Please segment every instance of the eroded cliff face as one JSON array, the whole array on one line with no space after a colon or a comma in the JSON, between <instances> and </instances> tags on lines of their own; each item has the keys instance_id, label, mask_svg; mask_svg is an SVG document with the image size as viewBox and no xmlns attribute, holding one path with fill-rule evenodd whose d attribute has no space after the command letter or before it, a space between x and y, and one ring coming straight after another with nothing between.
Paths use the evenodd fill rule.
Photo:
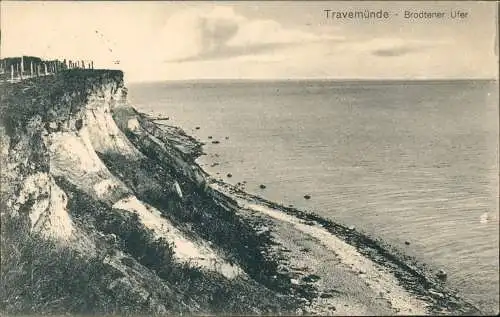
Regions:
<instances>
[{"instance_id":1,"label":"eroded cliff face","mask_svg":"<svg viewBox=\"0 0 500 317\"><path fill-rule=\"evenodd\" d=\"M2 170L2 184L9 184L5 191L7 210L12 216L29 219L31 229L56 239L69 241L79 236L67 209L67 195L55 182L54 177L63 177L91 196L104 201L113 202L114 196L127 194L127 188L114 177L102 163L96 153L96 148L103 151L107 147L126 148L126 138L112 137L120 132L106 113L113 107L120 104L125 96L121 79L102 77L69 86L65 78L58 82L52 78L44 82L35 82L19 83L4 95L7 108L4 114L5 164ZM51 89L52 93L40 93L40 89ZM26 94L19 94L18 90L22 90Z\"/></svg>"},{"instance_id":2,"label":"eroded cliff face","mask_svg":"<svg viewBox=\"0 0 500 317\"><path fill-rule=\"evenodd\" d=\"M276 276L274 264L265 260L262 253L270 237L255 233L252 228L211 195L203 172L193 161L201 152L200 145L176 128L160 129L128 105L121 71L73 70L56 76L18 83L2 87L2 124L0 131L2 146L1 185L2 218L11 225L7 228L20 228L19 237L29 237L28 246L33 247L34 238L50 242L51 248L70 250L91 269L90 260L106 266L96 288L109 293L107 299L114 302L112 311L122 311L116 301L117 296L130 297L125 311L158 313L215 311L220 303L212 297L223 290L222 302L233 304L219 310L250 312L276 311L282 305L293 307L293 300L270 301L268 286L277 289L284 287ZM26 239L18 241L13 229L6 229L1 231L6 240L23 246L4 250L12 259L16 258L15 249L26 248ZM1 305L8 311L23 311L22 305L16 309L15 300L4 294ZM235 299L239 291L228 291L232 287L244 291L246 297L262 299L250 305L248 300ZM7 258L2 276L8 275L18 263ZM78 312L84 308L75 308L69 311ZM95 312L103 312L96 304ZM55 311L49 307L45 311Z\"/></svg>"}]
</instances>

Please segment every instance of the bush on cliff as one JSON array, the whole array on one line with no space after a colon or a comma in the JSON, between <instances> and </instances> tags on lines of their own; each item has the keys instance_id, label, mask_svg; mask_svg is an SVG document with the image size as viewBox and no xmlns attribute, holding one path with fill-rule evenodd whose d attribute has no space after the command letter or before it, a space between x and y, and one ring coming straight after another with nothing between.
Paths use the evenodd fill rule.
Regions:
<instances>
[{"instance_id":1,"label":"bush on cliff","mask_svg":"<svg viewBox=\"0 0 500 317\"><path fill-rule=\"evenodd\" d=\"M174 173L170 169L157 161L154 152L142 152L149 155L149 159L131 160L117 154L98 154L101 159L112 173L120 178L142 200L150 204L162 212L164 216L176 223L184 224L189 223L194 231L202 238L213 242L220 247L236 262L241 265L250 276L270 289L286 293L292 286L289 278L278 272L277 261L266 259L263 254L272 241L269 233L257 234L251 224L246 221L236 214L234 210L224 208L215 202L213 198L178 172ZM166 184L171 183L174 178L179 182L184 192L184 199L180 200L171 190L165 190Z\"/></svg>"},{"instance_id":2,"label":"bush on cliff","mask_svg":"<svg viewBox=\"0 0 500 317\"><path fill-rule=\"evenodd\" d=\"M171 244L163 239L156 239L151 232L140 221L137 215L125 210L115 209L93 199L63 179L57 177L56 181L63 190L71 193L68 205L69 211L82 227L92 228L96 231L115 235L117 239L114 247L131 256L147 269L152 271L172 288L184 301L196 303L199 312L222 313L252 313L288 311L296 310L297 304L291 297L281 296L254 281L239 279L229 280L219 273L206 271L191 264L176 262Z\"/></svg>"},{"instance_id":3,"label":"bush on cliff","mask_svg":"<svg viewBox=\"0 0 500 317\"><path fill-rule=\"evenodd\" d=\"M30 233L26 225L18 219L2 214L2 231L0 281L0 311L7 313L25 314L68 313L104 314L122 313L120 314L145 311L146 307L129 294L124 296L119 296L108 289L111 282L121 277L121 272L105 263L98 257L85 257L73 249L59 245L37 234Z\"/></svg>"}]
</instances>

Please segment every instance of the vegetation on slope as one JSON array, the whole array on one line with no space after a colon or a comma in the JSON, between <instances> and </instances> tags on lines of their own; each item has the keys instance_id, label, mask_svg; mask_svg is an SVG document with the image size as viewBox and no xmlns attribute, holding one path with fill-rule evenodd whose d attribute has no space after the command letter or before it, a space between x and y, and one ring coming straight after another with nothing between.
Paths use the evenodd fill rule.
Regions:
<instances>
[{"instance_id":1,"label":"vegetation on slope","mask_svg":"<svg viewBox=\"0 0 500 317\"><path fill-rule=\"evenodd\" d=\"M77 247L49 240L42 235L31 231L29 212L35 201L29 200L19 209L19 215L14 216L6 202L17 195L24 180L33 173L49 173L49 157L41 136L50 122L59 121L62 125L85 104L93 89L103 84L122 85L121 72L80 70L71 70L56 76L28 80L3 87L0 113L5 130L10 140L9 160L18 164L10 178L16 181L7 194L2 193L1 225L0 312L15 314L94 314L143 315L186 313L266 313L293 312L300 304L288 291L289 279L277 273L276 264L262 256L270 240L269 236L258 234L234 212L220 206L172 167L153 156L141 161L128 161L118 156L101 155L111 172L120 177L140 198L161 210L164 216L192 234L211 241L224 253L242 266L250 276L228 280L221 274L176 261L173 249L167 241L157 238L141 223L136 214L115 208L87 194L63 177L56 178L56 183L68 196L68 211L84 243ZM162 189L167 181L174 179L180 183L186 196L181 201ZM86 243L96 247L88 253L80 247Z\"/></svg>"}]
</instances>

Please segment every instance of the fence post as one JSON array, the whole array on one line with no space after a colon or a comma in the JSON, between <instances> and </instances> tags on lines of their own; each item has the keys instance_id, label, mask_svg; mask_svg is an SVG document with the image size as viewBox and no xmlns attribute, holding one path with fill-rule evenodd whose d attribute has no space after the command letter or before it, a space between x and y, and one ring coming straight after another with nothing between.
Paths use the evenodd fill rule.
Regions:
<instances>
[{"instance_id":1,"label":"fence post","mask_svg":"<svg viewBox=\"0 0 500 317\"><path fill-rule=\"evenodd\" d=\"M13 83L14 79L14 66L15 65L11 64L11 80Z\"/></svg>"},{"instance_id":2,"label":"fence post","mask_svg":"<svg viewBox=\"0 0 500 317\"><path fill-rule=\"evenodd\" d=\"M24 59L22 55L21 57L21 67L20 76L21 80L23 79L24 69Z\"/></svg>"},{"instance_id":3,"label":"fence post","mask_svg":"<svg viewBox=\"0 0 500 317\"><path fill-rule=\"evenodd\" d=\"M33 61L31 61L30 66L30 76L33 77L34 77L34 74Z\"/></svg>"},{"instance_id":4,"label":"fence post","mask_svg":"<svg viewBox=\"0 0 500 317\"><path fill-rule=\"evenodd\" d=\"M48 75L47 66L46 62L44 62L44 65L45 75Z\"/></svg>"},{"instance_id":5,"label":"fence post","mask_svg":"<svg viewBox=\"0 0 500 317\"><path fill-rule=\"evenodd\" d=\"M91 68L93 71L94 67L94 64L92 59L91 64Z\"/></svg>"}]
</instances>

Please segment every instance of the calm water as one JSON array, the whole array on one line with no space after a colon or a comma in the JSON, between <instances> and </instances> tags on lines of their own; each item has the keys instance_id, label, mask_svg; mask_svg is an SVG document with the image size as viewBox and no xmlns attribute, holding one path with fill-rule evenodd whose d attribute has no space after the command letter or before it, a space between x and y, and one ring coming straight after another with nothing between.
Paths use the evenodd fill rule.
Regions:
<instances>
[{"instance_id":1,"label":"calm water","mask_svg":"<svg viewBox=\"0 0 500 317\"><path fill-rule=\"evenodd\" d=\"M205 149L208 154L200 159L205 169L233 183L246 181L248 191L278 202L316 212L327 218L356 227L366 233L386 241L403 252L434 268L444 268L449 274L449 285L460 290L462 295L490 312L498 311L499 277L498 142L498 112L496 83L464 81L456 82L374 82L285 81L275 82L154 83L130 85L130 100L142 111L171 116L170 123L181 127L207 144ZM210 135L221 144L211 144ZM309 194L313 197L306 201L303 194ZM258 189L261 183L268 187L264 190ZM229 179L224 176L229 172L234 176Z\"/></svg>"}]
</instances>

